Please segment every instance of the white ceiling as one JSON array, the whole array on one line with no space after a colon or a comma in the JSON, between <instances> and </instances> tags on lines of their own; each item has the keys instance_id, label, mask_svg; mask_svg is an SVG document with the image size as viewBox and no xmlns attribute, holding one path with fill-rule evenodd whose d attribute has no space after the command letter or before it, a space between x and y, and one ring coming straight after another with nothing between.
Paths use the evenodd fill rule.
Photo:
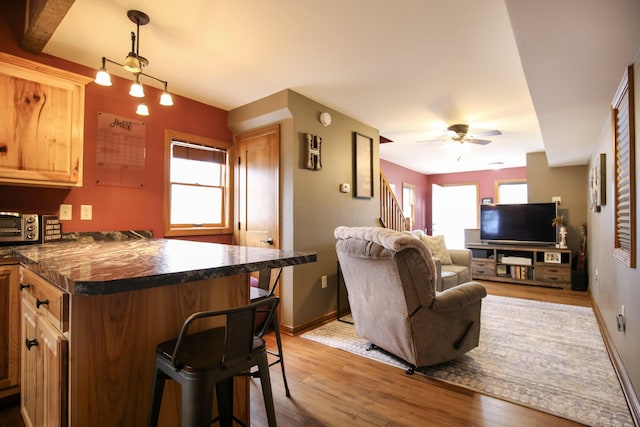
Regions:
<instances>
[{"instance_id":1,"label":"white ceiling","mask_svg":"<svg viewBox=\"0 0 640 427\"><path fill-rule=\"evenodd\" d=\"M490 162L503 162L505 167L525 166L527 152L546 151L550 166L587 164L609 113L609 104L626 66L635 60L640 50L640 0L347 0L181 0L76 0L43 52L98 69L102 55L121 63L130 49L130 32L136 30L125 14L130 8L148 13L152 22L140 28L140 54L151 61L145 72L168 81L171 92L228 110L288 88L380 130L380 134L395 142L380 145L382 158L426 174L487 169ZM502 130L487 146L439 141L416 143L439 135L448 125L467 122L473 128ZM128 75L111 65L112 74Z\"/></svg>"}]
</instances>

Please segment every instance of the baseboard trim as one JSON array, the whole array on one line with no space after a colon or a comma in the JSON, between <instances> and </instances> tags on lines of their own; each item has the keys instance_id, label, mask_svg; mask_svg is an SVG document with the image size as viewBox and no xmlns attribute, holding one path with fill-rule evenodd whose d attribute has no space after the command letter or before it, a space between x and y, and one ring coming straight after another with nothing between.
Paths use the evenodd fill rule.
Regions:
<instances>
[{"instance_id":1,"label":"baseboard trim","mask_svg":"<svg viewBox=\"0 0 640 427\"><path fill-rule=\"evenodd\" d=\"M280 332L288 335L293 336L299 335L305 332L337 319L337 313L335 310L317 318L313 319L305 323L295 326L280 324Z\"/></svg>"},{"instance_id":2,"label":"baseboard trim","mask_svg":"<svg viewBox=\"0 0 640 427\"><path fill-rule=\"evenodd\" d=\"M601 312L595 301L593 301L593 309L608 353L613 365L615 371L621 384L622 390L630 410L631 415L636 426L640 425L640 402L619 354L614 344L612 337L609 332Z\"/></svg>"}]
</instances>

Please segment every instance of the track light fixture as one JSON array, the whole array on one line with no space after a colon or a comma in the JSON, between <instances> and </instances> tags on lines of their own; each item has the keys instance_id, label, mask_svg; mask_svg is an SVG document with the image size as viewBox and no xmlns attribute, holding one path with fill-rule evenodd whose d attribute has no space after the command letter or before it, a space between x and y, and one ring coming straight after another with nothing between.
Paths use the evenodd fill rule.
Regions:
<instances>
[{"instance_id":1,"label":"track light fixture","mask_svg":"<svg viewBox=\"0 0 640 427\"><path fill-rule=\"evenodd\" d=\"M147 74L143 72L144 67L148 66L149 62L147 59L139 54L139 31L140 25L147 25L150 21L149 16L140 11L130 9L127 13L129 20L136 24L136 32L131 32L131 50L126 57L122 64L102 56L102 64L96 75L95 83L104 86L112 86L111 79L106 67L106 63L114 64L122 67L127 71L135 75L135 80L132 84L129 93L133 97L143 98L137 108L136 113L140 115L149 116L149 111L147 106L144 102L145 95L141 80L142 76L155 80L163 84L164 88L159 101L160 105L167 106L173 105L173 100L171 94L167 91L168 82Z\"/></svg>"}]
</instances>

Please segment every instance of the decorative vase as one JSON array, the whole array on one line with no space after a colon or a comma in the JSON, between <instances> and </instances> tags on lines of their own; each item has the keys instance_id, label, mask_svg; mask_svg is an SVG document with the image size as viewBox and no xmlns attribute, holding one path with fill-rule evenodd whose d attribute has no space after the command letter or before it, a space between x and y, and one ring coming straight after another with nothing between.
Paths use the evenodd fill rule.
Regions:
<instances>
[{"instance_id":1,"label":"decorative vase","mask_svg":"<svg viewBox=\"0 0 640 427\"><path fill-rule=\"evenodd\" d=\"M566 235L567 237L567 230L566 226L562 226L560 227L560 231L559 233L561 237L560 246L560 248L567 248Z\"/></svg>"}]
</instances>

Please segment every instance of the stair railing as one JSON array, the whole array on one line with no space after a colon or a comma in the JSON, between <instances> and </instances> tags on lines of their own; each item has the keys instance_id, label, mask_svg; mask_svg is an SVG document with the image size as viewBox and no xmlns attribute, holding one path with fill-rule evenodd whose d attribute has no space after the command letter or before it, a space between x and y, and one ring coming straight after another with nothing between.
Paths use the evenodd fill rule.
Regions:
<instances>
[{"instance_id":1,"label":"stair railing","mask_svg":"<svg viewBox=\"0 0 640 427\"><path fill-rule=\"evenodd\" d=\"M383 227L399 231L406 231L411 229L410 223L403 213L402 209L393 192L386 177L382 171L380 171L380 221Z\"/></svg>"}]
</instances>

